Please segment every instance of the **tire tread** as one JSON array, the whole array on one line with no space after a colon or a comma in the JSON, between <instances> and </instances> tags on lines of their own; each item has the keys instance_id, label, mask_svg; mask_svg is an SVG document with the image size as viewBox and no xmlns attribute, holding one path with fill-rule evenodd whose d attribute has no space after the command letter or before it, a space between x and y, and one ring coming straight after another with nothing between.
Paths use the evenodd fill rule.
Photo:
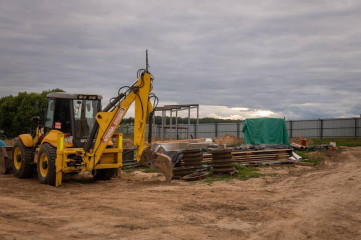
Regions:
<instances>
[{"instance_id":1,"label":"tire tread","mask_svg":"<svg viewBox=\"0 0 361 240\"><path fill-rule=\"evenodd\" d=\"M57 156L57 152L56 154L57 149L55 147L48 143L44 143L41 147L39 152L39 156L38 163L43 152L45 152L46 155L47 153L48 163L48 174L44 179L41 175L39 171L39 166L37 167L38 173L38 177L40 182L46 184L52 185L54 186L55 185L56 177L56 167L55 163Z\"/></svg>"},{"instance_id":2,"label":"tire tread","mask_svg":"<svg viewBox=\"0 0 361 240\"><path fill-rule=\"evenodd\" d=\"M22 164L19 170L17 170L13 165L13 170L15 175L19 178L30 178L33 176L34 170L34 149L31 147L26 147L23 143L20 138L15 141L14 145L14 149L19 146L21 153L21 157L25 159L22 159ZM15 159L12 160L15 161Z\"/></svg>"}]
</instances>

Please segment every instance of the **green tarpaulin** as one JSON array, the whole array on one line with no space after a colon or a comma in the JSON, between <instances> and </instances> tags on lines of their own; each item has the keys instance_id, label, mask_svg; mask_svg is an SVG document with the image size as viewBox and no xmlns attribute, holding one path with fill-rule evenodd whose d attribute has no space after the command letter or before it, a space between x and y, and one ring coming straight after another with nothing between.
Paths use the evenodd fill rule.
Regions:
<instances>
[{"instance_id":1,"label":"green tarpaulin","mask_svg":"<svg viewBox=\"0 0 361 240\"><path fill-rule=\"evenodd\" d=\"M289 146L289 139L286 124L283 119L275 118L250 118L246 119L243 127L243 131L245 140L245 144L250 144L254 145L259 144L284 144Z\"/></svg>"}]
</instances>

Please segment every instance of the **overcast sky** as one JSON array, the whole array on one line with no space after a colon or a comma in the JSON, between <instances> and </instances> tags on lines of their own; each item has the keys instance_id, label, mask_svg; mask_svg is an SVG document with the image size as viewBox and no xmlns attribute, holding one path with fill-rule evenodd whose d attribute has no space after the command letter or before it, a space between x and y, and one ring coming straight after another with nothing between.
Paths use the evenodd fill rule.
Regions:
<instances>
[{"instance_id":1,"label":"overcast sky","mask_svg":"<svg viewBox=\"0 0 361 240\"><path fill-rule=\"evenodd\" d=\"M241 118L266 116L273 117L285 117L290 120L360 116L361 109L361 1L357 0L303 0L295 1L289 0L179 1L164 0L150 1L136 1L104 0L100 1L18 0L0 0L0 96L15 95L20 91L37 92L60 87L68 92L89 92L103 95L106 101L115 95L119 87L133 83L136 79L137 69L145 67L145 49L149 49L150 70L155 77L154 92L160 99L160 105L199 103L201 117Z\"/></svg>"}]
</instances>

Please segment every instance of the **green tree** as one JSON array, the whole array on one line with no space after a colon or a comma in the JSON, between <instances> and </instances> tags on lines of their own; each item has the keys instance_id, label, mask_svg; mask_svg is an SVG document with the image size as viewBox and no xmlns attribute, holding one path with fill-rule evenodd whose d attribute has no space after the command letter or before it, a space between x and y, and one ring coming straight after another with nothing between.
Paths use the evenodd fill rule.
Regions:
<instances>
[{"instance_id":1,"label":"green tree","mask_svg":"<svg viewBox=\"0 0 361 240\"><path fill-rule=\"evenodd\" d=\"M42 119L45 115L46 107L46 95L51 92L61 92L64 90L58 89L54 89L52 90L44 91L41 93L35 93L19 92L17 96L12 96L12 95L0 98L0 129L4 130L4 134L8 137L14 137L20 134L25 133L29 133L32 127L31 117L36 116L40 116Z\"/></svg>"}]
</instances>

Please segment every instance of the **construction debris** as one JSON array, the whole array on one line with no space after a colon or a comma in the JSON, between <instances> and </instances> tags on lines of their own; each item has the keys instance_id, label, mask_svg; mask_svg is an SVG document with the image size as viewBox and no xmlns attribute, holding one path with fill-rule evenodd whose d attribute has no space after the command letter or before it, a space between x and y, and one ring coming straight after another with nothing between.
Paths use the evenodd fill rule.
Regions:
<instances>
[{"instance_id":1,"label":"construction debris","mask_svg":"<svg viewBox=\"0 0 361 240\"><path fill-rule=\"evenodd\" d=\"M305 149L306 147L302 145L295 143L292 142L290 145L292 148L299 150L301 150L301 151Z\"/></svg>"},{"instance_id":2,"label":"construction debris","mask_svg":"<svg viewBox=\"0 0 361 240\"><path fill-rule=\"evenodd\" d=\"M232 151L231 153L234 163L238 163L244 165L250 165L254 166L268 164L266 165L272 164L293 163L298 160L296 158L290 159L293 155L291 149L277 149L273 150L269 150L251 151ZM212 162L212 159L213 149L212 154L203 154L204 163ZM231 151L230 149L227 151Z\"/></svg>"},{"instance_id":3,"label":"construction debris","mask_svg":"<svg viewBox=\"0 0 361 240\"><path fill-rule=\"evenodd\" d=\"M236 146L232 149L236 150L245 151L254 151L265 150L282 149L289 149L289 146L282 144L259 144L255 145L247 144L243 144L239 146Z\"/></svg>"},{"instance_id":4,"label":"construction debris","mask_svg":"<svg viewBox=\"0 0 361 240\"><path fill-rule=\"evenodd\" d=\"M333 150L338 148L331 145L325 144L319 145L305 146L294 143L292 143L290 144L292 148L301 151L305 151L303 150L312 151L318 151Z\"/></svg>"}]
</instances>

